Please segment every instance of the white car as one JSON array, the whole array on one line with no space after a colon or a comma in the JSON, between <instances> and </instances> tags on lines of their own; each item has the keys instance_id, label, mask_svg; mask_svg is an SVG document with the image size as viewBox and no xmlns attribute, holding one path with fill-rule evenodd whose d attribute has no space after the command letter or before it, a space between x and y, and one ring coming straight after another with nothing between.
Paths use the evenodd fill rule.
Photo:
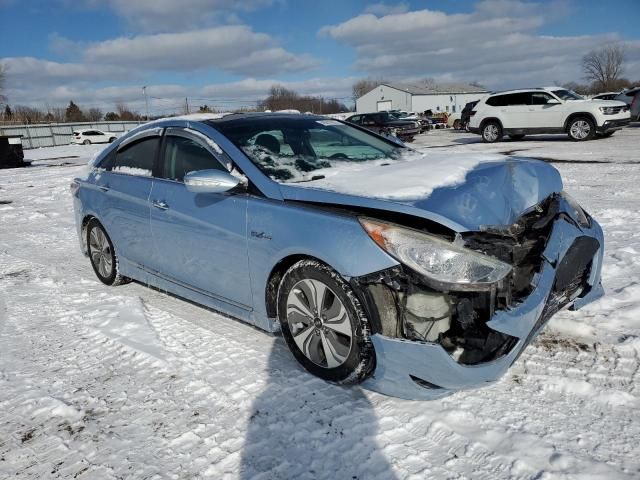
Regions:
<instances>
[{"instance_id":1,"label":"white car","mask_svg":"<svg viewBox=\"0 0 640 480\"><path fill-rule=\"evenodd\" d=\"M71 144L83 144L87 145L95 143L110 143L114 141L117 137L114 132L104 132L100 130L94 129L85 129L81 130L74 130L72 135Z\"/></svg>"},{"instance_id":2,"label":"white car","mask_svg":"<svg viewBox=\"0 0 640 480\"><path fill-rule=\"evenodd\" d=\"M630 122L629 106L619 101L595 100L587 100L572 91L559 87L547 87L545 88L523 89L492 93L478 102L471 113L469 131L481 135L484 142L492 143L501 140L505 134L518 141L528 134L542 134L565 133L574 141L592 140L596 136L607 137Z\"/></svg>"}]
</instances>

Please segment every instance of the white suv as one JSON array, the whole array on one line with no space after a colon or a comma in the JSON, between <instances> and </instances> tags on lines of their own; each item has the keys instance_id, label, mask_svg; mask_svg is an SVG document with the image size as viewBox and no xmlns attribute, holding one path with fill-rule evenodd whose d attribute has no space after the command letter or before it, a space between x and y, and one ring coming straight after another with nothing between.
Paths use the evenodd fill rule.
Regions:
<instances>
[{"instance_id":1,"label":"white suv","mask_svg":"<svg viewBox=\"0 0 640 480\"><path fill-rule=\"evenodd\" d=\"M629 108L623 101L587 100L573 92L560 87L539 88L514 90L493 93L480 100L471 113L469 131L482 135L483 142L492 142L498 141L506 134L516 141L528 134L567 133L572 140L579 141L593 139L596 135L606 137L631 122Z\"/></svg>"}]
</instances>

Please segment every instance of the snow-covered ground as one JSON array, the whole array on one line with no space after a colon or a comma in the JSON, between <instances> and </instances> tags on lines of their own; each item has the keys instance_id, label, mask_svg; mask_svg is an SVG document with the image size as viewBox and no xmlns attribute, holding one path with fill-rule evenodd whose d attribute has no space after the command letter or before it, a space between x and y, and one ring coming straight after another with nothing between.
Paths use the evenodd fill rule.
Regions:
<instances>
[{"instance_id":1,"label":"snow-covered ground","mask_svg":"<svg viewBox=\"0 0 640 480\"><path fill-rule=\"evenodd\" d=\"M603 276L607 297L578 312L561 312L500 382L479 390L458 393L440 401L414 402L391 398L357 388L344 388L326 384L303 371L290 355L283 340L226 317L135 283L111 289L99 283L77 245L69 189L70 180L102 146L70 146L27 151L35 166L24 169L0 170L0 478L145 478L341 479L510 478L640 478L640 231L640 127L631 127L607 139L577 144L560 137L483 145L475 135L439 130L419 137L413 145L427 152L504 152L566 162L555 164L565 179L566 187L603 225L607 241Z\"/></svg>"}]
</instances>

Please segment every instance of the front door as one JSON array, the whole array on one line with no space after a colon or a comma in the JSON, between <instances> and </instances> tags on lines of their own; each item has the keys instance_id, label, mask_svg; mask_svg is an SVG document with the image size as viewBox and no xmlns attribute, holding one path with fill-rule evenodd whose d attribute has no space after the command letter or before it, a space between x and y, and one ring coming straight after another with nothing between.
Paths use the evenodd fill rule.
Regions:
<instances>
[{"instance_id":1,"label":"front door","mask_svg":"<svg viewBox=\"0 0 640 480\"><path fill-rule=\"evenodd\" d=\"M153 182L152 173L155 160L158 153L160 142L159 131L146 131L143 136L123 144L103 165L104 171L96 175L96 185L103 193L97 206L97 214L114 244L116 250L121 259L145 266L149 261L151 239L149 197Z\"/></svg>"},{"instance_id":2,"label":"front door","mask_svg":"<svg viewBox=\"0 0 640 480\"><path fill-rule=\"evenodd\" d=\"M209 146L197 134L185 129L172 128L167 130L160 161L159 178L155 179L150 196L151 204L151 229L154 242L153 269L172 281L207 293L218 299L243 308L250 308L252 304L248 262L246 220L248 199L246 193L196 193L188 191L183 182L184 175L189 172L210 169L226 169Z\"/></svg>"},{"instance_id":3,"label":"front door","mask_svg":"<svg viewBox=\"0 0 640 480\"><path fill-rule=\"evenodd\" d=\"M553 96L545 92L533 92L531 95L531 104L529 108L530 114L530 127L544 129L559 128L563 128L562 116L563 118L563 105L559 103ZM548 103L550 102L557 102L555 103Z\"/></svg>"}]
</instances>

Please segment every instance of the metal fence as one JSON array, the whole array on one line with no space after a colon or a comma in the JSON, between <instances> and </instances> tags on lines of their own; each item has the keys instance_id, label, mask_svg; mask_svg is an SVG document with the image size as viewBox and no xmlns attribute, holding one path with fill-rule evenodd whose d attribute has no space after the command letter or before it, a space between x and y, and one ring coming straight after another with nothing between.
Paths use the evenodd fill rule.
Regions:
<instances>
[{"instance_id":1,"label":"metal fence","mask_svg":"<svg viewBox=\"0 0 640 480\"><path fill-rule=\"evenodd\" d=\"M22 144L24 149L47 147L62 145L68 145L71 141L72 131L80 129L96 129L104 131L113 132L120 135L129 130L143 123L142 121L123 121L107 122L62 123L42 124L14 125L0 125L0 135L22 135Z\"/></svg>"}]
</instances>

